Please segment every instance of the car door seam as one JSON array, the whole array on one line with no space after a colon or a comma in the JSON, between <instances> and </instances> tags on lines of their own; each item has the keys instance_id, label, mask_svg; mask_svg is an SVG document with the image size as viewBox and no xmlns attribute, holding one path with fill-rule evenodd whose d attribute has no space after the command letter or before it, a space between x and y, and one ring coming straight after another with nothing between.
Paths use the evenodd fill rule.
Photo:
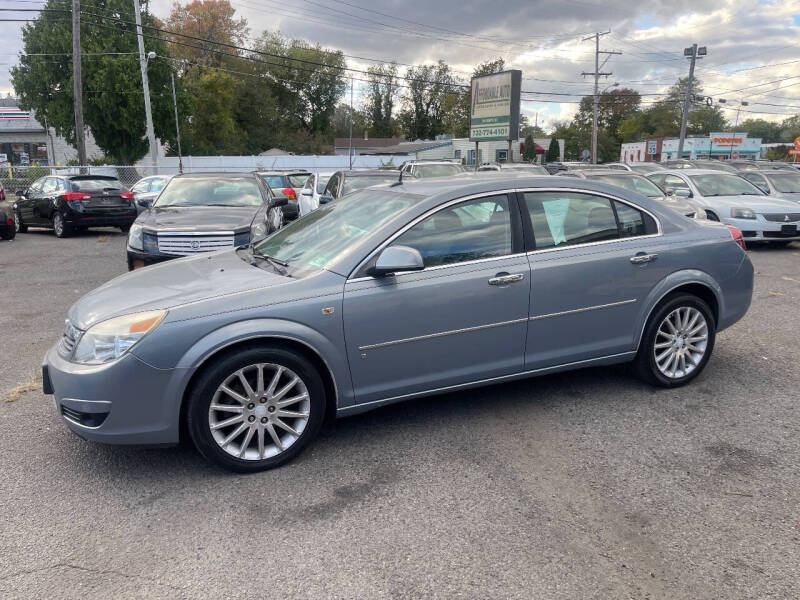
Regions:
<instances>
[{"instance_id":1,"label":"car door seam","mask_svg":"<svg viewBox=\"0 0 800 600\"><path fill-rule=\"evenodd\" d=\"M394 340L361 346L358 347L359 351L372 350L401 344L438 338L488 329L527 322L529 317L522 318L499 322L458 329L439 332Z\"/></svg>"}]
</instances>

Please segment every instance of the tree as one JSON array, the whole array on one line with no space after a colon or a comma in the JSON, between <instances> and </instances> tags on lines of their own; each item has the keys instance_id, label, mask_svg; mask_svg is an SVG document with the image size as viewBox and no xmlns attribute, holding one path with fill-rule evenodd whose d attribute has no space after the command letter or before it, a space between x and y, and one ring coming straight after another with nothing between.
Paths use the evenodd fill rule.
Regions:
<instances>
[{"instance_id":1,"label":"tree","mask_svg":"<svg viewBox=\"0 0 800 600\"><path fill-rule=\"evenodd\" d=\"M334 137L349 137L350 129L350 122L351 110L349 104L343 103L339 103L335 110L332 122L333 134ZM354 139L360 138L365 132L369 130L369 117L365 110L360 110L354 107L353 112L353 128L352 128Z\"/></svg>"},{"instance_id":2,"label":"tree","mask_svg":"<svg viewBox=\"0 0 800 600\"><path fill-rule=\"evenodd\" d=\"M137 40L134 26L122 23L114 24L115 33L108 30L109 22L106 18L82 15L81 49L88 59L82 62L84 121L103 152L117 164L131 164L142 158L148 151L140 69L137 54ZM40 121L45 121L71 144L75 145L74 108L71 59L72 45L71 23L50 15L64 13L49 13L44 10L39 18L23 27L24 54L20 55L18 64L11 69L11 80L22 108L33 110ZM155 135L162 140L171 141L175 132L170 79L171 68L165 44L160 40L145 38L145 52L155 51L159 58L149 63L148 71ZM129 21L131 6L127 0L98 0L91 11ZM142 25L157 26L157 22L148 12L142 12ZM56 0L48 0L45 9L62 9L64 5Z\"/></svg>"},{"instance_id":3,"label":"tree","mask_svg":"<svg viewBox=\"0 0 800 600\"><path fill-rule=\"evenodd\" d=\"M403 100L404 107L399 116L399 120L404 132L409 139L432 139L437 135L444 132L444 100L448 93L452 91L456 83L448 65L440 60L437 64L407 67L405 76L407 83L407 90Z\"/></svg>"},{"instance_id":4,"label":"tree","mask_svg":"<svg viewBox=\"0 0 800 600\"><path fill-rule=\"evenodd\" d=\"M736 130L740 132L747 132L748 137L761 139L763 143L776 143L781 141L781 125L778 123L767 121L761 118L743 120L736 126Z\"/></svg>"},{"instance_id":5,"label":"tree","mask_svg":"<svg viewBox=\"0 0 800 600\"><path fill-rule=\"evenodd\" d=\"M394 62L389 65L376 65L368 68L368 94L366 105L371 133L374 137L393 137L396 132L396 126L393 114L395 101L399 92L399 84L397 78L397 66Z\"/></svg>"},{"instance_id":6,"label":"tree","mask_svg":"<svg viewBox=\"0 0 800 600\"><path fill-rule=\"evenodd\" d=\"M535 144L534 139L532 135L527 135L524 140L524 146L523 159L528 162L535 162L537 154L536 156Z\"/></svg>"},{"instance_id":7,"label":"tree","mask_svg":"<svg viewBox=\"0 0 800 600\"><path fill-rule=\"evenodd\" d=\"M545 158L546 162L556 162L560 160L560 147L557 139L555 135L551 138L549 146L546 152Z\"/></svg>"},{"instance_id":8,"label":"tree","mask_svg":"<svg viewBox=\"0 0 800 600\"><path fill-rule=\"evenodd\" d=\"M183 5L175 2L167 19L167 29L185 35L235 46L244 46L250 29L245 18L235 18L235 10L228 0L196 0ZM222 66L236 59L217 52L239 54L237 50L203 41L179 37L175 39L183 44L171 44L172 54L177 58L210 66Z\"/></svg>"},{"instance_id":9,"label":"tree","mask_svg":"<svg viewBox=\"0 0 800 600\"><path fill-rule=\"evenodd\" d=\"M209 70L199 74L192 86L192 92L196 107L182 140L184 151L190 155L237 155L242 153L246 142L237 125L234 102L239 86L237 80L224 72Z\"/></svg>"}]
</instances>

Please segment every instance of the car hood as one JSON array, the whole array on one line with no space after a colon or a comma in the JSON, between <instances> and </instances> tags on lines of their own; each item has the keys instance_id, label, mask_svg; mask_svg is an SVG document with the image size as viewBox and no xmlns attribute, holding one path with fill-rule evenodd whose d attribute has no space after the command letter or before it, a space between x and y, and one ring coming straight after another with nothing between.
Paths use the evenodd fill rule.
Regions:
<instances>
[{"instance_id":1,"label":"car hood","mask_svg":"<svg viewBox=\"0 0 800 600\"><path fill-rule=\"evenodd\" d=\"M795 202L800 202L800 192L776 192L775 197L784 199L789 200Z\"/></svg>"},{"instance_id":2,"label":"car hood","mask_svg":"<svg viewBox=\"0 0 800 600\"><path fill-rule=\"evenodd\" d=\"M664 205L683 214L692 213L696 212L696 207L682 197L676 196L665 196L654 198L659 201Z\"/></svg>"},{"instance_id":3,"label":"car hood","mask_svg":"<svg viewBox=\"0 0 800 600\"><path fill-rule=\"evenodd\" d=\"M151 230L184 231L236 231L242 229L249 228L260 208L256 206L239 207L235 206L187 207L167 207L161 208L157 206L142 213L137 220L137 224Z\"/></svg>"},{"instance_id":4,"label":"car hood","mask_svg":"<svg viewBox=\"0 0 800 600\"><path fill-rule=\"evenodd\" d=\"M729 195L725 196L706 196L701 199L712 205L717 205L730 207L749 208L759 213L770 212L782 212L796 207L796 203L786 199L774 198L769 198L764 196L742 195Z\"/></svg>"},{"instance_id":5,"label":"car hood","mask_svg":"<svg viewBox=\"0 0 800 600\"><path fill-rule=\"evenodd\" d=\"M297 280L282 276L265 268L256 267L241 259L233 249L173 260L137 270L115 278L85 295L71 307L68 317L72 324L81 329L85 329L98 322L117 316L150 310L170 308L215 297L219 297L247 291L291 284Z\"/></svg>"}]
</instances>

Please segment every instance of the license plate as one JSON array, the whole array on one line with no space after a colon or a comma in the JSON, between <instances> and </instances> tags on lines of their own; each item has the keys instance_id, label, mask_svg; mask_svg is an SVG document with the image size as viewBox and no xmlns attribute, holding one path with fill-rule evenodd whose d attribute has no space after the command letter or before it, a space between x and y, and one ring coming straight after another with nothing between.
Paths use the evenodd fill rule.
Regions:
<instances>
[{"instance_id":1,"label":"license plate","mask_svg":"<svg viewBox=\"0 0 800 600\"><path fill-rule=\"evenodd\" d=\"M797 224L792 224L790 225L782 225L781 230L781 234L791 236L797 235Z\"/></svg>"},{"instance_id":2,"label":"license plate","mask_svg":"<svg viewBox=\"0 0 800 600\"><path fill-rule=\"evenodd\" d=\"M101 205L106 206L113 205L117 204L117 200L113 198L101 198Z\"/></svg>"}]
</instances>

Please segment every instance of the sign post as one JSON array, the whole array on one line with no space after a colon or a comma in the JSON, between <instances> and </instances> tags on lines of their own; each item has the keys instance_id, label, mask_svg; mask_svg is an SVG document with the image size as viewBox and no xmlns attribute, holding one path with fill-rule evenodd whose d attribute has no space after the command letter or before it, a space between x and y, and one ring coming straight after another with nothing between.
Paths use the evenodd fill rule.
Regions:
<instances>
[{"instance_id":1,"label":"sign post","mask_svg":"<svg viewBox=\"0 0 800 600\"><path fill-rule=\"evenodd\" d=\"M479 165L479 141L508 141L508 161L512 161L512 142L519 139L520 98L522 73L520 70L511 70L471 79L470 141L475 141L475 171Z\"/></svg>"}]
</instances>

